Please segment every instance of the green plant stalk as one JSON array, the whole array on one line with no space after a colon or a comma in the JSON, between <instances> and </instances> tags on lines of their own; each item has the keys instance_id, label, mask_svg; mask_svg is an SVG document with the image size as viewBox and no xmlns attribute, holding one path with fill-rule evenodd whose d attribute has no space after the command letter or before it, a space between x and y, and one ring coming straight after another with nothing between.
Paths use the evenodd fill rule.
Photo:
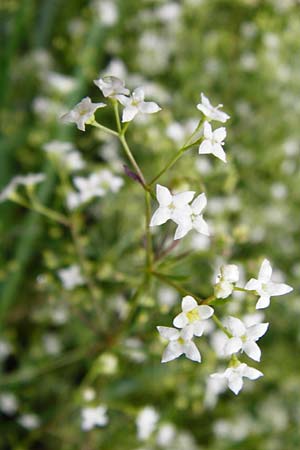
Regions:
<instances>
[{"instance_id":1,"label":"green plant stalk","mask_svg":"<svg viewBox=\"0 0 300 450\"><path fill-rule=\"evenodd\" d=\"M150 271L152 270L153 260L152 238L151 233L150 226L149 226L151 218L151 197L149 193L145 191L146 216L145 218L146 234L146 266L149 272Z\"/></svg>"}]
</instances>

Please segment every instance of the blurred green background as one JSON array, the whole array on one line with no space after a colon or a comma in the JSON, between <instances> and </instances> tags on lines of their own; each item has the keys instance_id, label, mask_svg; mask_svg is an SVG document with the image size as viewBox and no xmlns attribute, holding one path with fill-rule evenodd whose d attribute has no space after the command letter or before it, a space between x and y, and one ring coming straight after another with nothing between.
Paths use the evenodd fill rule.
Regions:
<instances>
[{"instance_id":1,"label":"blurred green background","mask_svg":"<svg viewBox=\"0 0 300 450\"><path fill-rule=\"evenodd\" d=\"M95 283L102 312L102 326L95 321L96 332L83 324L82 316L94 319L87 293L83 287L70 292L63 290L56 271L74 263L74 249L67 231L58 225L11 203L1 203L0 310L0 379L0 449L123 450L130 449L283 450L298 450L300 446L299 276L300 144L300 5L298 0L90 0L1 0L0 101L0 190L17 174L44 172L48 177L39 189L40 199L53 209L64 211L64 202L56 174L43 149L47 142L57 140L73 142L87 163L86 173L106 166L124 178L124 189L89 204L80 220L81 238ZM171 188L188 187L199 192L205 189L208 197L207 218L213 229L213 238L208 241L191 233L164 261L161 270L172 275L191 291L201 296L211 295L213 277L221 262L236 263L243 267L245 280L256 274L262 258L267 257L276 268L274 279L284 280L295 288L291 296L274 298L265 316L271 328L261 343L263 358L257 367L265 373L264 378L249 384L237 398L229 390L222 394L215 405L207 400L206 378L219 367L211 345L214 331L199 343L204 362L199 366L181 358L167 365L160 365L162 348L155 327L161 325L170 326L173 316L179 312L180 298L173 290L153 280L150 288L138 296L138 308L132 321L126 322L132 296L140 281L139 269L143 256L143 195L139 186L123 174L122 163L126 162L119 144L88 126L85 134L59 122L59 117L87 94L95 101L104 100L92 81L103 74L119 75L131 89L143 85L148 97L159 103L163 110L148 121L138 121L129 127L128 138L136 157L149 180L153 177L181 144L191 119L200 119L196 106L203 91L214 104L222 103L232 119L226 124L228 136L225 147L228 158L227 166L212 157L200 157L195 148L182 158L160 181ZM81 428L80 413L85 404L84 393L87 387L95 390L95 402L108 405L108 426L85 432ZM146 406L152 406L160 417L155 429L147 442L138 440L135 422L138 412ZM228 311L241 315L253 312L253 299L238 296L233 307L228 304L217 308L221 316ZM177 437L166 443L159 440L159 429L170 422ZM166 225L154 234L156 248L175 231ZM98 115L106 126L115 127L109 108ZM7 409L7 397L13 396L16 408Z\"/></svg>"}]
</instances>

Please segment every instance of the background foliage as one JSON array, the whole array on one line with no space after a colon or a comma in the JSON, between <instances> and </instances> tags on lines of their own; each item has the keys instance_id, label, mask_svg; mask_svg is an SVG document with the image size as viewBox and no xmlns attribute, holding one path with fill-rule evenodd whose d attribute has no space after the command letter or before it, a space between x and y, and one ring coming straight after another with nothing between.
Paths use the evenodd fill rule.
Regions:
<instances>
[{"instance_id":1,"label":"background foliage","mask_svg":"<svg viewBox=\"0 0 300 450\"><path fill-rule=\"evenodd\" d=\"M1 51L0 96L1 105L0 182L3 187L16 173L45 172L48 180L39 189L39 197L53 209L65 209L57 177L42 148L45 143L55 139L72 141L81 152L91 171L106 166L122 174L126 183L120 192L92 202L78 221L90 271L95 281L101 316L95 317L85 288L69 292L62 289L56 270L74 263L74 248L67 231L62 227L10 203L1 204L0 308L1 340L11 347L10 355L1 357L0 392L15 394L19 405L15 414L1 413L1 449L106 449L159 448L154 436L144 445L137 441L135 421L138 411L146 405L152 405L160 415L160 423L172 421L180 436L177 441L178 448L203 449L298 450L300 444L299 335L299 226L300 178L299 174L300 6L296 0L186 0L179 2L140 0L91 1L81 0L3 0L0 5L2 23L0 31L5 44ZM137 306L131 318L132 298L141 278L140 269L144 257L143 238L143 197L140 187L123 174L124 156L117 143L90 127L85 133L59 123L58 116L88 94L96 101L103 101L92 81L109 66L122 74L130 88L143 84L149 94L164 110L149 121L132 124L128 132L128 139L148 179L153 177L183 141L170 125L199 117L195 106L202 90L216 104L221 102L232 118L228 123L226 147L229 163L198 156L195 149L186 154L160 182L172 188L190 187L199 192L205 189L208 196L207 218L214 230L212 240L197 239L191 232L162 263L161 269L199 296L210 296L213 277L221 261L243 264L246 278L255 274L263 257L268 257L278 269L276 278L284 277L294 288L294 295L275 299L265 315L272 327L262 342L263 358L260 367L265 377L248 387L237 398L229 391L222 395L214 408L210 409L204 403L207 376L216 368L216 360L207 337L200 345L205 361L199 366L181 358L167 365L160 365L162 347L155 328L157 324L168 325L179 309L179 295L156 280L136 298ZM84 387L94 387L98 401L108 405L109 425L86 433L80 427L80 411L85 403L82 393ZM39 418L40 426L30 431L20 424L20 415L33 412ZM156 250L175 230L166 227L155 234ZM250 299L238 297L239 311L251 311ZM100 111L105 124L114 128L113 117L109 111ZM82 316L93 323L93 328L84 324Z\"/></svg>"}]
</instances>

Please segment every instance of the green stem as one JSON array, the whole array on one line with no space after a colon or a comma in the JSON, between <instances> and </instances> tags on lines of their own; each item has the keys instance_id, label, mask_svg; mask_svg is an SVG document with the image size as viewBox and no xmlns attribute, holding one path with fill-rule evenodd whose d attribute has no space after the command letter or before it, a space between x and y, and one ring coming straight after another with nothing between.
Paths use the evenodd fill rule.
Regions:
<instances>
[{"instance_id":1,"label":"green stem","mask_svg":"<svg viewBox=\"0 0 300 450\"><path fill-rule=\"evenodd\" d=\"M119 136L119 133L109 128L102 125L95 121L88 123L91 125L98 128L107 133L117 137Z\"/></svg>"},{"instance_id":2,"label":"green stem","mask_svg":"<svg viewBox=\"0 0 300 450\"><path fill-rule=\"evenodd\" d=\"M177 290L179 293L185 296L187 295L191 296L200 304L204 301L197 296L184 288L172 280L168 278L169 277L165 275L158 272L152 271L151 270L151 274L170 286Z\"/></svg>"},{"instance_id":3,"label":"green stem","mask_svg":"<svg viewBox=\"0 0 300 450\"><path fill-rule=\"evenodd\" d=\"M244 292L248 293L257 294L255 290L248 290L244 288L238 287L234 287L234 290L237 291Z\"/></svg>"},{"instance_id":4,"label":"green stem","mask_svg":"<svg viewBox=\"0 0 300 450\"><path fill-rule=\"evenodd\" d=\"M117 127L119 134L122 132L122 129L120 121L119 111L118 102L116 99L112 99L113 107L116 120Z\"/></svg>"},{"instance_id":5,"label":"green stem","mask_svg":"<svg viewBox=\"0 0 300 450\"><path fill-rule=\"evenodd\" d=\"M146 216L145 220L146 230L146 266L149 271L153 270L152 269L153 259L152 238L150 228L149 226L151 218L151 198L150 193L145 191Z\"/></svg>"},{"instance_id":6,"label":"green stem","mask_svg":"<svg viewBox=\"0 0 300 450\"><path fill-rule=\"evenodd\" d=\"M142 172L142 171L136 161L129 147L125 137L123 134L119 134L119 139L121 143L128 158L136 172L140 179L144 188L144 189L148 191L149 189L147 188L146 181Z\"/></svg>"},{"instance_id":7,"label":"green stem","mask_svg":"<svg viewBox=\"0 0 300 450\"><path fill-rule=\"evenodd\" d=\"M228 338L232 338L233 337L231 333L225 328L219 318L214 314L212 317L212 318L217 326L225 333Z\"/></svg>"}]
</instances>

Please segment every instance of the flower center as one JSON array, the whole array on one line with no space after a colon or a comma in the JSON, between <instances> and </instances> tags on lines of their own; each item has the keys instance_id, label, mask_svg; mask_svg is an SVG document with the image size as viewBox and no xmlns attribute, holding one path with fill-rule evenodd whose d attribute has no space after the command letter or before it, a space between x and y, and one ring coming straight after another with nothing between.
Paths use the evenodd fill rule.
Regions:
<instances>
[{"instance_id":1,"label":"flower center","mask_svg":"<svg viewBox=\"0 0 300 450\"><path fill-rule=\"evenodd\" d=\"M195 308L192 310L187 312L186 315L190 323L192 323L199 320L200 318L199 313L197 308Z\"/></svg>"},{"instance_id":2,"label":"flower center","mask_svg":"<svg viewBox=\"0 0 300 450\"><path fill-rule=\"evenodd\" d=\"M182 345L185 343L184 339L181 337L178 338L178 343Z\"/></svg>"}]
</instances>

